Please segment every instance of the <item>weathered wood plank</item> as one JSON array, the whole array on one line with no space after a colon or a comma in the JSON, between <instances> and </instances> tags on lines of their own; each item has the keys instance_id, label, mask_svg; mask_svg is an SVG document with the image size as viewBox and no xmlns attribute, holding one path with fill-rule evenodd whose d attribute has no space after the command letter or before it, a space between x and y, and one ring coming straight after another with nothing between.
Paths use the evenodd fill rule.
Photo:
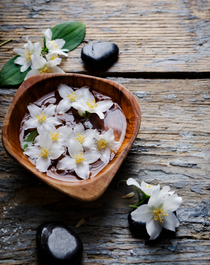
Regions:
<instances>
[{"instance_id":1,"label":"weathered wood plank","mask_svg":"<svg viewBox=\"0 0 210 265\"><path fill-rule=\"evenodd\" d=\"M210 128L209 119L210 115L209 100L209 93L210 83L208 79L198 80L154 80L115 78L110 79L122 84L135 94L142 112L142 125L138 136L126 159L103 196L96 201L89 203L80 202L64 195L36 179L10 158L1 144L0 149L0 214L0 264L32 264L37 265L36 257L35 236L37 226L44 221L61 221L79 233L84 244L84 251L82 264L185 264L209 264L210 258L210 210L210 201L209 197L210 183L210 145L209 136ZM133 190L122 183L119 188L117 185L118 181L132 177L139 181L144 180L153 184L169 185L179 196L183 197L183 203L177 212L181 224L177 231L176 238L163 238L155 245L144 239L132 235L128 228L127 215L131 209L127 206L136 202L137 197L122 200L122 196ZM2 125L5 114L15 93L16 89L0 89L0 125ZM78 228L74 227L82 217L87 221Z\"/></svg>"},{"instance_id":2,"label":"weathered wood plank","mask_svg":"<svg viewBox=\"0 0 210 265\"><path fill-rule=\"evenodd\" d=\"M87 30L85 41L75 50L70 53L68 59L63 60L62 65L63 70L67 72L73 72L88 73L93 72L85 69L80 56L81 48L87 43L94 41L105 41L114 42L119 46L120 52L119 60L109 69L108 73L133 73L138 74L146 72L210 72L210 66L209 53L210 41L209 0L205 1L199 0L192 1L172 0L168 1L156 0L158 1L136 0L129 1L125 0L112 2L103 0L97 1L70 1L65 0L59 1L53 1L37 0L33 1L25 0L14 1L8 0L0 2L0 42L13 38L12 42L0 48L0 68L14 55L13 50L14 47L22 47L25 42L25 36L29 35L32 41L42 41L43 36L42 31L59 23L68 20L73 20L80 21L86 24Z\"/></svg>"}]
</instances>

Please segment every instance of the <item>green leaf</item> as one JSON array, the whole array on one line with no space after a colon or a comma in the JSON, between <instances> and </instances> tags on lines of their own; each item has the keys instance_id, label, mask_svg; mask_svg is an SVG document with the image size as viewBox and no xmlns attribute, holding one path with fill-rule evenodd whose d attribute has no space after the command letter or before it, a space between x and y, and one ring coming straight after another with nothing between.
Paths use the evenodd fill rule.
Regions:
<instances>
[{"instance_id":1,"label":"green leaf","mask_svg":"<svg viewBox=\"0 0 210 265\"><path fill-rule=\"evenodd\" d=\"M64 39L66 42L62 49L67 49L70 51L74 49L81 44L85 36L86 30L86 25L80 22L71 21L67 21L69 22L64 22L59 24L52 28L51 27L52 35L52 40L59 39ZM45 44L45 39L44 42Z\"/></svg>"},{"instance_id":2,"label":"green leaf","mask_svg":"<svg viewBox=\"0 0 210 265\"><path fill-rule=\"evenodd\" d=\"M34 130L32 131L27 134L22 142L21 146L24 151L25 151L25 150L27 147L32 145L34 141L34 139L38 134L37 130Z\"/></svg>"},{"instance_id":3,"label":"green leaf","mask_svg":"<svg viewBox=\"0 0 210 265\"><path fill-rule=\"evenodd\" d=\"M16 56L9 60L3 67L0 72L0 86L17 85L23 82L27 73L32 69L30 68L23 72L20 71L21 65L18 65L14 63L15 59L20 56L18 55L16 55Z\"/></svg>"}]
</instances>

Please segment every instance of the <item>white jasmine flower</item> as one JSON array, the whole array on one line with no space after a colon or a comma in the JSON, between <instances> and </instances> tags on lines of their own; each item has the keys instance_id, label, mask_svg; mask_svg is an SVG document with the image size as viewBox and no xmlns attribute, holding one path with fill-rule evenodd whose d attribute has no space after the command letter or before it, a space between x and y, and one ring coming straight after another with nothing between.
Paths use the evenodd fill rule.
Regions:
<instances>
[{"instance_id":1,"label":"white jasmine flower","mask_svg":"<svg viewBox=\"0 0 210 265\"><path fill-rule=\"evenodd\" d=\"M64 147L63 147L59 145L54 145L52 144L52 140L50 137L49 133L45 132L44 132L40 135L38 144L33 146L27 147L24 153L26 155L33 159L36 159L36 168L41 172L46 172L49 167L51 163L51 160L55 160L55 159L59 158L64 151Z\"/></svg>"},{"instance_id":2,"label":"white jasmine flower","mask_svg":"<svg viewBox=\"0 0 210 265\"><path fill-rule=\"evenodd\" d=\"M100 117L98 118L103 119L104 117L103 111L104 112L110 109L113 104L114 103L110 100L106 100L100 101L96 103L95 99L93 95L89 90L90 89L85 89L80 100L80 101L74 102L73 101L72 106L79 111L77 112L82 116L86 111L90 113L95 113Z\"/></svg>"},{"instance_id":3,"label":"white jasmine flower","mask_svg":"<svg viewBox=\"0 0 210 265\"><path fill-rule=\"evenodd\" d=\"M71 108L73 102L80 100L80 98L84 90L84 89L88 89L86 88L82 88L75 91L70 87L64 84L60 84L58 88L58 91L61 97L63 98L59 103L57 107L57 112L59 113L63 113L67 111Z\"/></svg>"},{"instance_id":4,"label":"white jasmine flower","mask_svg":"<svg viewBox=\"0 0 210 265\"><path fill-rule=\"evenodd\" d=\"M40 108L34 104L29 104L28 107L29 112L32 118L31 118L25 122L24 127L25 130L32 128L36 128L39 134L40 134L45 131L49 133L50 132L54 132L55 130L55 126L61 124L57 117L51 117L55 114L55 110L56 106L52 104L45 108L44 109Z\"/></svg>"},{"instance_id":5,"label":"white jasmine flower","mask_svg":"<svg viewBox=\"0 0 210 265\"><path fill-rule=\"evenodd\" d=\"M73 129L67 126L62 126L53 131L49 132L50 137L52 141L52 144L55 145L67 146L66 145L67 138L68 140L70 136ZM39 142L41 136L39 135L35 138L34 143L36 146Z\"/></svg>"},{"instance_id":6,"label":"white jasmine flower","mask_svg":"<svg viewBox=\"0 0 210 265\"><path fill-rule=\"evenodd\" d=\"M27 74L25 78L25 80L31 76L39 74L52 73L64 73L64 71L56 65L59 65L61 62L61 58L56 58L52 60L48 61L43 57L36 54L33 54L31 57L32 63L31 67L32 69Z\"/></svg>"},{"instance_id":7,"label":"white jasmine flower","mask_svg":"<svg viewBox=\"0 0 210 265\"><path fill-rule=\"evenodd\" d=\"M53 53L65 56L66 57L68 57L68 54L64 53L70 51L67 49L62 49L63 45L64 47L65 42L66 41L62 39L58 39L52 40L52 31L48 28L44 33L45 36L46 46L51 54L52 53Z\"/></svg>"},{"instance_id":8,"label":"white jasmine flower","mask_svg":"<svg viewBox=\"0 0 210 265\"><path fill-rule=\"evenodd\" d=\"M160 187L159 183L158 185L153 185L145 183L147 182L142 181L140 186L139 184L135 179L131 178L129 178L126 182L127 185L133 185L135 186L144 192L146 195L151 196L154 190L158 189L159 190L163 197L164 196L168 196L174 193L174 191L169 192L170 188L169 186L164 186L162 190L160 191Z\"/></svg>"},{"instance_id":9,"label":"white jasmine flower","mask_svg":"<svg viewBox=\"0 0 210 265\"><path fill-rule=\"evenodd\" d=\"M109 129L105 134L100 134L96 131L95 133L95 137L97 146L97 150L100 151L101 154L100 159L106 164L108 163L110 158L111 150L114 151L119 147L120 143L115 141L114 140L114 134L113 129Z\"/></svg>"},{"instance_id":10,"label":"white jasmine flower","mask_svg":"<svg viewBox=\"0 0 210 265\"><path fill-rule=\"evenodd\" d=\"M16 64L22 65L21 69L20 67L21 72L23 72L27 70L31 65L32 63L31 56L34 54L40 55L41 53L41 46L40 42L37 42L33 45L31 41L30 41L28 36L26 36L27 43L24 46L25 49L14 48L16 49L12 50L19 55L21 55L13 62Z\"/></svg>"},{"instance_id":11,"label":"white jasmine flower","mask_svg":"<svg viewBox=\"0 0 210 265\"><path fill-rule=\"evenodd\" d=\"M93 163L99 159L100 155L97 150L87 151L83 152L83 150L82 146L79 142L71 140L71 149L69 150L70 156L67 156L58 162L57 167L60 170L75 170L76 174L82 179L86 179L90 176L89 164Z\"/></svg>"},{"instance_id":12,"label":"white jasmine flower","mask_svg":"<svg viewBox=\"0 0 210 265\"><path fill-rule=\"evenodd\" d=\"M156 189L160 190L160 185L158 184L157 186L148 184L143 181L142 181L140 186L139 184L135 179L131 178L129 178L126 182L127 185L133 185L140 189L141 190L146 194L149 196L151 196L153 191Z\"/></svg>"},{"instance_id":13,"label":"white jasmine flower","mask_svg":"<svg viewBox=\"0 0 210 265\"><path fill-rule=\"evenodd\" d=\"M89 129L85 130L84 126L80 123L76 125L75 126L72 131L69 137L70 138L70 142L68 144L68 149L70 150L72 145L72 141L76 141L81 144L83 148L87 149L91 149L94 146L95 142L94 138L95 134L95 130L91 129Z\"/></svg>"},{"instance_id":14,"label":"white jasmine flower","mask_svg":"<svg viewBox=\"0 0 210 265\"><path fill-rule=\"evenodd\" d=\"M180 205L182 201L182 198L174 194L170 196L164 197L162 196L161 192L157 189L155 189L152 194L148 202L148 204L139 206L136 210L131 213L131 216L134 221L142 222L146 222L146 227L147 231L150 236L150 239L156 239L159 235L162 230L163 227L168 230L175 231L175 228L179 226L179 222L174 213Z\"/></svg>"}]
</instances>

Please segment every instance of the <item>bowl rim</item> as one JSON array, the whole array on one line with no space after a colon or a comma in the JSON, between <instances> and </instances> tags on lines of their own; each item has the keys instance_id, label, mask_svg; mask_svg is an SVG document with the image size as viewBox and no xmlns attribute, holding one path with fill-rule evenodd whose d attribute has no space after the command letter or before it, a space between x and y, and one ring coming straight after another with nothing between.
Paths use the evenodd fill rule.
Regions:
<instances>
[{"instance_id":1,"label":"bowl rim","mask_svg":"<svg viewBox=\"0 0 210 265\"><path fill-rule=\"evenodd\" d=\"M91 201L95 200L101 196L104 192L113 178L117 171L120 167L131 147L138 133L140 127L141 119L141 114L138 102L132 93L126 88L120 84L113 81L102 78L89 75L78 74L70 73L54 74L50 73L52 74L36 75L31 77L26 80L21 84L16 93L10 105L5 117L2 129L2 138L3 144L7 152L20 164L31 173L49 185L65 193L70 196L79 200L86 201ZM93 178L76 182L67 182L51 178L44 173L42 173L36 169L36 167L32 164L29 166L24 164L24 161L22 161L22 157L18 155L18 153L14 152L8 135L9 120L10 120L13 110L19 98L30 89L30 87L37 83L52 78L61 77L63 76L73 78L73 83L75 78L87 78L96 80L107 83L113 86L122 92L126 98L135 103L135 110L133 106L135 115L134 126L133 132L130 139L121 153L108 164L109 166L108 170L111 175L107 178L103 178L106 171L101 174L99 173L95 176ZM85 189L92 194L88 196L78 194L72 190L77 187L84 193ZM92 186L98 186L99 190L94 192L92 189ZM102 181L99 181L101 177L105 183L105 187L102 187ZM114 161L118 161L117 169L114 168L115 164ZM71 192L68 192L70 188ZM93 89L97 91L94 87Z\"/></svg>"}]
</instances>

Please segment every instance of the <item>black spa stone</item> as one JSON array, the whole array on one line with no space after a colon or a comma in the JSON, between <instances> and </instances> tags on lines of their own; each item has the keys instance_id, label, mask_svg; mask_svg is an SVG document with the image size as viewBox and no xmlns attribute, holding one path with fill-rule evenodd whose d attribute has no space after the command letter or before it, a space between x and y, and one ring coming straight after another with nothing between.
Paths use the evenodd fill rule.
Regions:
<instances>
[{"instance_id":1,"label":"black spa stone","mask_svg":"<svg viewBox=\"0 0 210 265\"><path fill-rule=\"evenodd\" d=\"M81 260L83 249L83 245L81 240L79 236L73 231L67 227L61 224L55 223L43 223L38 227L36 237L38 261L40 265L62 265L77 264Z\"/></svg>"},{"instance_id":2,"label":"black spa stone","mask_svg":"<svg viewBox=\"0 0 210 265\"><path fill-rule=\"evenodd\" d=\"M119 50L118 46L116 44L107 42L98 42L96 43L92 43L85 45L82 49L81 53L81 57L87 67L88 66L95 68L99 68L102 69L110 67L117 59L118 58Z\"/></svg>"}]
</instances>

